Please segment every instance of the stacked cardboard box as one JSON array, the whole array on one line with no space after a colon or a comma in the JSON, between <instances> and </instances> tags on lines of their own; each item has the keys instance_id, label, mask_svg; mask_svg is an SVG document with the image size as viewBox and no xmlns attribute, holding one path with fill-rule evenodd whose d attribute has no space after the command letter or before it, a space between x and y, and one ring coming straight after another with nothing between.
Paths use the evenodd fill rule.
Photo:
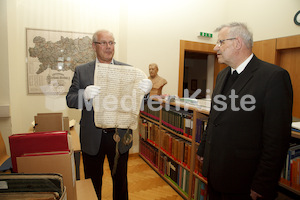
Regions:
<instances>
[{"instance_id":1,"label":"stacked cardboard box","mask_svg":"<svg viewBox=\"0 0 300 200\"><path fill-rule=\"evenodd\" d=\"M24 173L60 173L63 177L65 187L66 185L68 199L77 200L76 187L76 178L74 157L74 153L71 147L71 143L68 134L68 130L64 131L68 127L64 127L64 121L69 121L62 117L62 113L50 113L44 114L38 114L35 118L36 123L35 130L43 131L45 132L39 132L19 134L15 134L9 137L10 148L13 168L13 172ZM49 119L49 123L52 124L49 128L46 120ZM52 130L51 127L55 127Z\"/></svg>"},{"instance_id":2,"label":"stacked cardboard box","mask_svg":"<svg viewBox=\"0 0 300 200\"><path fill-rule=\"evenodd\" d=\"M24 154L32 153L51 152L65 151L69 152L70 150L68 139L68 133L65 131L57 131L53 132L40 132L30 133L16 134L9 136L10 149L11 153L11 158L12 162L13 172L18 172L16 158L21 156Z\"/></svg>"},{"instance_id":3,"label":"stacked cardboard box","mask_svg":"<svg viewBox=\"0 0 300 200\"><path fill-rule=\"evenodd\" d=\"M73 152L68 152L57 152L43 153L25 154L17 158L18 172L23 173L58 173L62 175L64 183L67 189L67 193L68 199L75 200L77 199L76 188L76 178Z\"/></svg>"}]
</instances>

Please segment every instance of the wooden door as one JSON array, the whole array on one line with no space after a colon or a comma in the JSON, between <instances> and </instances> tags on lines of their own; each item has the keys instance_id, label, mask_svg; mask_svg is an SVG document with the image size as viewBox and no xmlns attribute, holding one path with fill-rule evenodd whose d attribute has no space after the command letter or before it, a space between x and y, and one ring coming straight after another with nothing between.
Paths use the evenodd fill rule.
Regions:
<instances>
[{"instance_id":1,"label":"wooden door","mask_svg":"<svg viewBox=\"0 0 300 200\"><path fill-rule=\"evenodd\" d=\"M300 34L295 36L286 37L282 38L278 38L276 47L277 53L277 57L276 64L287 70L289 73L291 78L293 89L293 95L294 93L293 102L293 117L300 118L300 84L299 80L300 74Z\"/></svg>"},{"instance_id":2,"label":"wooden door","mask_svg":"<svg viewBox=\"0 0 300 200\"><path fill-rule=\"evenodd\" d=\"M255 55L260 59L267 62L274 64L276 63L276 39L270 39L272 40L267 40L254 42L252 50Z\"/></svg>"}]
</instances>

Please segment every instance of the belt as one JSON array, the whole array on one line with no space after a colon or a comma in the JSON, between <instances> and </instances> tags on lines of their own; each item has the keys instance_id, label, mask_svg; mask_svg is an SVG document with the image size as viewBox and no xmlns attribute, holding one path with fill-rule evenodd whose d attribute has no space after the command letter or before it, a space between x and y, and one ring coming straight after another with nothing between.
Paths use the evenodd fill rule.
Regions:
<instances>
[{"instance_id":1,"label":"belt","mask_svg":"<svg viewBox=\"0 0 300 200\"><path fill-rule=\"evenodd\" d=\"M101 130L103 131L101 132L106 133L114 133L115 132L115 128L106 128Z\"/></svg>"}]
</instances>

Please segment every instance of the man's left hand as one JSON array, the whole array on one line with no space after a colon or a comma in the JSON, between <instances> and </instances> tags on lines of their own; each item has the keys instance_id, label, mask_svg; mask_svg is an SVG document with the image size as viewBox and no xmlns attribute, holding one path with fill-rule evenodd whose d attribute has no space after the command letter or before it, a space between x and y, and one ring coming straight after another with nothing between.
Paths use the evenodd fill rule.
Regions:
<instances>
[{"instance_id":1,"label":"man's left hand","mask_svg":"<svg viewBox=\"0 0 300 200\"><path fill-rule=\"evenodd\" d=\"M144 94L148 94L152 88L152 81L148 79L142 79L139 83L139 89L140 89L146 93Z\"/></svg>"},{"instance_id":2,"label":"man's left hand","mask_svg":"<svg viewBox=\"0 0 300 200\"><path fill-rule=\"evenodd\" d=\"M257 199L262 197L262 195L261 195L256 192L252 190L251 191L250 195L253 200L257 200Z\"/></svg>"}]
</instances>

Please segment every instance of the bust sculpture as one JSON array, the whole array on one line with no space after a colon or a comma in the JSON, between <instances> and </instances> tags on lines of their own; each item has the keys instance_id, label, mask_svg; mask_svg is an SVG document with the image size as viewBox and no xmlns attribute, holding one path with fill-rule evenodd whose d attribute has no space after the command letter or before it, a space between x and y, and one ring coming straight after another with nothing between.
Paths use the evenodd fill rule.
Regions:
<instances>
[{"instance_id":1,"label":"bust sculpture","mask_svg":"<svg viewBox=\"0 0 300 200\"><path fill-rule=\"evenodd\" d=\"M150 96L156 95L160 95L162 94L162 90L163 86L167 84L167 80L161 77L157 74L158 72L158 68L157 64L153 63L152 62L149 66L149 72L150 76L147 78L150 79L152 82L152 88L150 92Z\"/></svg>"}]
</instances>

